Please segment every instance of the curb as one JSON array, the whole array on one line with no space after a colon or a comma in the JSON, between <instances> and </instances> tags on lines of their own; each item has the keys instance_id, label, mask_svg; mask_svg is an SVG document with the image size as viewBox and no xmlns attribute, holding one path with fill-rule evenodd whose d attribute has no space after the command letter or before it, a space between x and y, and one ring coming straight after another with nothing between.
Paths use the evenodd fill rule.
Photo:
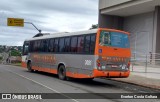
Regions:
<instances>
[{"instance_id":1,"label":"curb","mask_svg":"<svg viewBox=\"0 0 160 102\"><path fill-rule=\"evenodd\" d=\"M116 79L107 79L110 80L116 81L129 84L140 86L142 87L149 88L159 90L160 90L160 86L153 85L147 84L142 84L134 82L127 81Z\"/></svg>"}]
</instances>

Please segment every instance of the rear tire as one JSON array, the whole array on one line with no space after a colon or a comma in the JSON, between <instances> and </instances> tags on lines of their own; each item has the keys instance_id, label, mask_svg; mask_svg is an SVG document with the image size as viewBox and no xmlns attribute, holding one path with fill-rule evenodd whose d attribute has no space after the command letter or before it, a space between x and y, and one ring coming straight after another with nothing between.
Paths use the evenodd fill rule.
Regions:
<instances>
[{"instance_id":1,"label":"rear tire","mask_svg":"<svg viewBox=\"0 0 160 102\"><path fill-rule=\"evenodd\" d=\"M31 62L28 62L27 67L28 71L33 72L32 66Z\"/></svg>"},{"instance_id":2,"label":"rear tire","mask_svg":"<svg viewBox=\"0 0 160 102\"><path fill-rule=\"evenodd\" d=\"M87 78L83 80L89 81L93 81L94 78Z\"/></svg>"},{"instance_id":3,"label":"rear tire","mask_svg":"<svg viewBox=\"0 0 160 102\"><path fill-rule=\"evenodd\" d=\"M64 66L65 65L60 65L58 69L58 76L60 80L66 80L66 70Z\"/></svg>"}]
</instances>

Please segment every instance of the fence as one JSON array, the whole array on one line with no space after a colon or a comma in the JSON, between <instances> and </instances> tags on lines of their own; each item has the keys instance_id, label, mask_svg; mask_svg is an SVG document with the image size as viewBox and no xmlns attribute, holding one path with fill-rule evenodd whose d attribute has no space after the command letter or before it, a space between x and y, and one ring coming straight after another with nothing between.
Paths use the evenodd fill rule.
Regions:
<instances>
[{"instance_id":1,"label":"fence","mask_svg":"<svg viewBox=\"0 0 160 102\"><path fill-rule=\"evenodd\" d=\"M160 75L160 54L158 53L150 53L146 54L138 53L132 53L131 62L131 71L137 72L152 73L159 73Z\"/></svg>"}]
</instances>

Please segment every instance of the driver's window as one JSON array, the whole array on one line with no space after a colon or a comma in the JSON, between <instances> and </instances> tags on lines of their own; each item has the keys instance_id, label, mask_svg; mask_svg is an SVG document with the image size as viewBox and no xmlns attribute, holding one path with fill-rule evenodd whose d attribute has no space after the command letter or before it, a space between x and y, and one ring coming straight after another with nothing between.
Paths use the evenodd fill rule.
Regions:
<instances>
[{"instance_id":1,"label":"driver's window","mask_svg":"<svg viewBox=\"0 0 160 102\"><path fill-rule=\"evenodd\" d=\"M25 42L23 48L23 55L27 55L29 51L29 43L27 42Z\"/></svg>"},{"instance_id":2,"label":"driver's window","mask_svg":"<svg viewBox=\"0 0 160 102\"><path fill-rule=\"evenodd\" d=\"M111 37L109 32L103 31L102 31L100 35L100 45L104 46L108 46L111 45Z\"/></svg>"}]
</instances>

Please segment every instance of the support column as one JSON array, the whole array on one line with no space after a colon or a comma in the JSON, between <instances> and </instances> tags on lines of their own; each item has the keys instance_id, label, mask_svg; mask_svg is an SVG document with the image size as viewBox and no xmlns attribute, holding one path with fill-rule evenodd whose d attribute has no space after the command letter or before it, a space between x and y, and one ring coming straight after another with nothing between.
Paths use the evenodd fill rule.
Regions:
<instances>
[{"instance_id":1,"label":"support column","mask_svg":"<svg viewBox=\"0 0 160 102\"><path fill-rule=\"evenodd\" d=\"M156 6L155 8L154 19L154 27L153 40L153 53L160 53L160 6Z\"/></svg>"},{"instance_id":2,"label":"support column","mask_svg":"<svg viewBox=\"0 0 160 102\"><path fill-rule=\"evenodd\" d=\"M114 29L123 30L123 26L124 18L122 17L117 16L107 15L101 14L99 11L99 22L98 20L99 24L99 28L107 28Z\"/></svg>"}]
</instances>

